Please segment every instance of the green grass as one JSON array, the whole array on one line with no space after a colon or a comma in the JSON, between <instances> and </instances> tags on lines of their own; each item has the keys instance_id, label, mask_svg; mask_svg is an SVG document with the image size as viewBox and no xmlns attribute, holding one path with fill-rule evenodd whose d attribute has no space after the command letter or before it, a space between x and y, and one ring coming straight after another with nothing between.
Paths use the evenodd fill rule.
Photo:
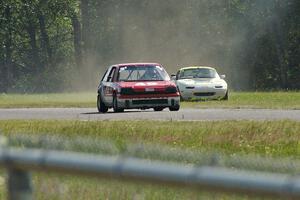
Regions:
<instances>
[{"instance_id":1,"label":"green grass","mask_svg":"<svg viewBox=\"0 0 300 200\"><path fill-rule=\"evenodd\" d=\"M200 121L195 122L149 121L73 121L66 120L64 121L44 121L34 120L30 121L20 120L9 120L7 121L0 121L0 130L6 135L19 133L30 134L50 134L64 136L71 139L77 136L92 138L97 138L110 140L119 144L128 143L144 143L168 145L174 147L198 150L217 151L231 154L236 153L252 153L276 156L300 156L300 122L292 121L223 121L206 122Z\"/></svg>"},{"instance_id":2,"label":"green grass","mask_svg":"<svg viewBox=\"0 0 300 200\"><path fill-rule=\"evenodd\" d=\"M85 92L83 93L62 93L40 94L0 94L0 108L19 108L23 107L27 108L36 107L96 107L96 101L97 93Z\"/></svg>"},{"instance_id":3,"label":"green grass","mask_svg":"<svg viewBox=\"0 0 300 200\"><path fill-rule=\"evenodd\" d=\"M257 154L278 157L290 157L299 159L300 155L300 122L286 120L282 121L228 121L206 122L183 122L139 121L71 121L67 120L63 121L51 121L33 120L29 121L21 120L8 120L4 121L0 121L0 129L4 135L28 134L33 135L45 134L58 136L62 136L70 140L77 137L84 137L112 141L119 149L127 143L145 143L165 145L173 147L193 150L221 152L227 154ZM33 173L34 181L35 199L120 199L250 199L247 197L226 195L219 193L198 192L188 189L157 186L153 184L140 184L115 181L103 179L93 179L82 177L59 175L55 174ZM0 184L0 197L5 199L5 186Z\"/></svg>"},{"instance_id":4,"label":"green grass","mask_svg":"<svg viewBox=\"0 0 300 200\"><path fill-rule=\"evenodd\" d=\"M228 101L219 101L215 100L211 101L186 102L182 102L182 107L203 108L260 108L283 109L300 109L300 92L231 92L230 96ZM90 92L86 92L84 93L65 93L43 94L0 94L0 108L28 107L96 107L96 93Z\"/></svg>"},{"instance_id":5,"label":"green grass","mask_svg":"<svg viewBox=\"0 0 300 200\"><path fill-rule=\"evenodd\" d=\"M241 199L246 200L251 198L218 193L211 193L202 191L197 192L188 188L170 187L162 187L161 185L125 182L115 181L117 180L100 179L96 179L92 177L80 177L57 174L32 173L33 181L33 186L34 188L33 199L42 200L95 200L121 200L125 199L132 200L157 200L162 199L170 200L179 199L177 200L186 199L204 199L219 200ZM0 199L7 199L7 194L4 185L0 185Z\"/></svg>"},{"instance_id":6,"label":"green grass","mask_svg":"<svg viewBox=\"0 0 300 200\"><path fill-rule=\"evenodd\" d=\"M183 106L187 107L202 108L211 108L209 107L218 108L257 108L280 109L300 109L300 92L231 92L230 96L228 101L213 101L187 102L183 102Z\"/></svg>"}]
</instances>

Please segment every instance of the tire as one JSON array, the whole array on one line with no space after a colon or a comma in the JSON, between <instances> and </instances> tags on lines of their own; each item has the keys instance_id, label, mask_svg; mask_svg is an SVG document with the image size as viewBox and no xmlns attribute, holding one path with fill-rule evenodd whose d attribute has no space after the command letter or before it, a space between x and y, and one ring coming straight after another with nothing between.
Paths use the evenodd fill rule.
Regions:
<instances>
[{"instance_id":1,"label":"tire","mask_svg":"<svg viewBox=\"0 0 300 200\"><path fill-rule=\"evenodd\" d=\"M229 96L228 98L228 89L225 95L221 100L228 100Z\"/></svg>"},{"instance_id":2,"label":"tire","mask_svg":"<svg viewBox=\"0 0 300 200\"><path fill-rule=\"evenodd\" d=\"M117 112L115 113L119 112L123 112L124 110L125 109L121 108L118 107L117 98L115 94L113 97L113 108L114 112Z\"/></svg>"},{"instance_id":3,"label":"tire","mask_svg":"<svg viewBox=\"0 0 300 200\"><path fill-rule=\"evenodd\" d=\"M165 108L161 107L154 107L154 109L153 107L154 111L161 111Z\"/></svg>"},{"instance_id":4,"label":"tire","mask_svg":"<svg viewBox=\"0 0 300 200\"><path fill-rule=\"evenodd\" d=\"M184 101L184 99L180 94L180 101Z\"/></svg>"},{"instance_id":5,"label":"tire","mask_svg":"<svg viewBox=\"0 0 300 200\"><path fill-rule=\"evenodd\" d=\"M105 113L108 111L108 107L105 105L101 99L101 95L99 94L97 97L97 106L98 112Z\"/></svg>"},{"instance_id":6,"label":"tire","mask_svg":"<svg viewBox=\"0 0 300 200\"><path fill-rule=\"evenodd\" d=\"M180 105L175 105L177 106L173 106L169 107L169 110L172 111L179 111L180 107Z\"/></svg>"}]
</instances>

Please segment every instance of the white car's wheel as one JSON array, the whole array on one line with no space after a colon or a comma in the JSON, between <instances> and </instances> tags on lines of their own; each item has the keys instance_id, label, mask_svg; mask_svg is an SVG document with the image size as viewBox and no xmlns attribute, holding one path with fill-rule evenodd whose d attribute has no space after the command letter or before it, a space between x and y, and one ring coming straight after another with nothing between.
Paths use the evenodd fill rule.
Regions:
<instances>
[{"instance_id":1,"label":"white car's wheel","mask_svg":"<svg viewBox=\"0 0 300 200\"><path fill-rule=\"evenodd\" d=\"M228 98L228 89L225 95L221 100L228 100L229 96Z\"/></svg>"}]
</instances>

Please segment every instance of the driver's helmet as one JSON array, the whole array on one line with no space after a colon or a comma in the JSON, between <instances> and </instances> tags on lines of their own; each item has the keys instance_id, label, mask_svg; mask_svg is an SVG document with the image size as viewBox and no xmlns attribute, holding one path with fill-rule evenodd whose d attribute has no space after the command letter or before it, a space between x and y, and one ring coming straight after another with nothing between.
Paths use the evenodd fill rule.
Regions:
<instances>
[{"instance_id":1,"label":"driver's helmet","mask_svg":"<svg viewBox=\"0 0 300 200\"><path fill-rule=\"evenodd\" d=\"M147 68L145 72L141 78L141 79L146 80L150 80L154 79L158 77L157 72L155 69L156 68Z\"/></svg>"}]
</instances>

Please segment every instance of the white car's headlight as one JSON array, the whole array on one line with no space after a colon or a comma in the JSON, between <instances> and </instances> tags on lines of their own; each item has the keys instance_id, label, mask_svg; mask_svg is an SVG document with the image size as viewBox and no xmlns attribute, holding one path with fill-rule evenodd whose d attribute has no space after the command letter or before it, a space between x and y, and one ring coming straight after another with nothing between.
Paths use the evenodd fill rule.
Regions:
<instances>
[{"instance_id":1,"label":"white car's headlight","mask_svg":"<svg viewBox=\"0 0 300 200\"><path fill-rule=\"evenodd\" d=\"M220 89L224 88L223 87L223 85L215 85L215 88Z\"/></svg>"},{"instance_id":2,"label":"white car's headlight","mask_svg":"<svg viewBox=\"0 0 300 200\"><path fill-rule=\"evenodd\" d=\"M226 89L227 87L227 86L226 82L217 82L214 84L214 88L219 89L224 89L222 88Z\"/></svg>"}]
</instances>

